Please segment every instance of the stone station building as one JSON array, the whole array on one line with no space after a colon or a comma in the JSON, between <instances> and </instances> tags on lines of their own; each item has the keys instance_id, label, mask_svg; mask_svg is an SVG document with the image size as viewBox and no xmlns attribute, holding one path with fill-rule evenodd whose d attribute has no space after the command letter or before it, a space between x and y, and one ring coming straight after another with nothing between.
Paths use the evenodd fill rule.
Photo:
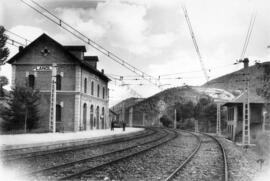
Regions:
<instances>
[{"instance_id":1,"label":"stone station building","mask_svg":"<svg viewBox=\"0 0 270 181\"><path fill-rule=\"evenodd\" d=\"M20 46L19 52L8 61L12 66L12 86L21 85L25 85L37 89L41 92L41 103L39 107L40 118L39 123L39 129L45 131L49 131L49 114L52 74L51 68L53 64L57 66L56 85L56 131L75 131L95 129L104 129L109 127L108 88L108 82L111 80L105 75L103 70L101 71L97 70L98 56L83 56L86 51L85 46L64 46L54 40L46 34L43 34L30 44L24 48Z\"/></svg>"}]
</instances>

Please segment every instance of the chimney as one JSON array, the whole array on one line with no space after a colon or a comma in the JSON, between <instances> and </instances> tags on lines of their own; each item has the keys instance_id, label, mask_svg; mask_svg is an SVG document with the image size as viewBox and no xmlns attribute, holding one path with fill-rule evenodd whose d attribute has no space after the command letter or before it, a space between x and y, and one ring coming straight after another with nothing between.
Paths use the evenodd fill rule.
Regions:
<instances>
[{"instance_id":1,"label":"chimney","mask_svg":"<svg viewBox=\"0 0 270 181\"><path fill-rule=\"evenodd\" d=\"M24 49L23 46L19 46L19 52L20 52Z\"/></svg>"},{"instance_id":2,"label":"chimney","mask_svg":"<svg viewBox=\"0 0 270 181\"><path fill-rule=\"evenodd\" d=\"M97 62L99 61L97 56L84 56L84 61L89 65L95 69L97 69Z\"/></svg>"},{"instance_id":3,"label":"chimney","mask_svg":"<svg viewBox=\"0 0 270 181\"><path fill-rule=\"evenodd\" d=\"M246 57L243 61L244 65L244 69L248 68L249 66L249 59L247 58Z\"/></svg>"}]
</instances>

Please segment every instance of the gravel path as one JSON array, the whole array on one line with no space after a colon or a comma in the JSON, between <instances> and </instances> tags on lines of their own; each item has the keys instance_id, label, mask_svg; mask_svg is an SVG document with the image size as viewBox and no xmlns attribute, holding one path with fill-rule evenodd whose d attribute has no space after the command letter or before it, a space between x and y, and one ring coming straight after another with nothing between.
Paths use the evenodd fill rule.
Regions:
<instances>
[{"instance_id":1,"label":"gravel path","mask_svg":"<svg viewBox=\"0 0 270 181\"><path fill-rule=\"evenodd\" d=\"M199 134L200 138L201 138L202 142L201 146L197 153L189 163L181 170L179 172L174 178L173 180L198 181L198 180L203 181L221 181L223 178L224 173L223 169L223 160L220 149L216 142L211 138L207 136Z\"/></svg>"},{"instance_id":2,"label":"gravel path","mask_svg":"<svg viewBox=\"0 0 270 181\"><path fill-rule=\"evenodd\" d=\"M124 161L118 162L111 165L84 175L79 179L84 180L164 180L183 160L187 158L187 157L197 145L197 139L189 133L181 133L177 138L155 149L148 151L144 154L138 155Z\"/></svg>"},{"instance_id":3,"label":"gravel path","mask_svg":"<svg viewBox=\"0 0 270 181\"><path fill-rule=\"evenodd\" d=\"M256 174L260 169L259 165L257 161L260 157L252 151L250 150L246 151L241 147L236 145L232 142L223 138L219 138L219 139L222 143L227 154L228 163L229 171L229 180L232 181L253 181Z\"/></svg>"}]
</instances>

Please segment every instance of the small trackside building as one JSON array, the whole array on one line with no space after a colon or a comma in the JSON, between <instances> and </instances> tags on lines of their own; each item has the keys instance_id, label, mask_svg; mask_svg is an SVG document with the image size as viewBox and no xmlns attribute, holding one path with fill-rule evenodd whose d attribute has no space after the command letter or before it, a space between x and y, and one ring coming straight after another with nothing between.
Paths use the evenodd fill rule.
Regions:
<instances>
[{"instance_id":1,"label":"small trackside building","mask_svg":"<svg viewBox=\"0 0 270 181\"><path fill-rule=\"evenodd\" d=\"M41 102L39 106L39 111L40 117L39 124L39 128L45 132L49 130L49 114L51 87L52 73L50 70L53 64L57 66L56 85L56 131L75 131L97 129L105 129L109 127L108 88L108 82L111 80L105 75L103 70L101 71L97 70L98 56L83 56L86 51L85 46L64 46L45 34L43 34L30 44L24 48L20 47L18 53L8 60L8 63L12 65L12 86L20 85L25 86L29 86L40 91L41 93Z\"/></svg>"},{"instance_id":2,"label":"small trackside building","mask_svg":"<svg viewBox=\"0 0 270 181\"><path fill-rule=\"evenodd\" d=\"M231 140L236 141L236 138L240 132L241 136L242 135L243 125L243 102L245 101L246 97L246 92L244 92L234 99L224 104L223 106L227 107L227 117L226 115L227 129L228 135ZM262 132L264 128L263 129L264 126L268 129L267 125L263 125L269 122L265 121L269 119L266 113L270 111L265 107L266 100L256 94L256 93L251 92L249 93L250 113L250 118L251 140L253 141L256 137L257 132ZM238 141L240 141L242 137L241 137Z\"/></svg>"}]
</instances>

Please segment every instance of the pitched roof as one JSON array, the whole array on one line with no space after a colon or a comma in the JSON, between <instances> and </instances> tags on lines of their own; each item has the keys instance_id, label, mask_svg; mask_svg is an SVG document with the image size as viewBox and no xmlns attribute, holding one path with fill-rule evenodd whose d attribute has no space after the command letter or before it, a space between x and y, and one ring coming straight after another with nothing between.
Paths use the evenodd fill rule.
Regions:
<instances>
[{"instance_id":1,"label":"pitched roof","mask_svg":"<svg viewBox=\"0 0 270 181\"><path fill-rule=\"evenodd\" d=\"M84 56L84 60L87 61L97 61L95 62L99 61L98 56Z\"/></svg>"},{"instance_id":2,"label":"pitched roof","mask_svg":"<svg viewBox=\"0 0 270 181\"><path fill-rule=\"evenodd\" d=\"M118 114L111 109L109 109L109 113L110 112L113 114L117 116Z\"/></svg>"},{"instance_id":3,"label":"pitched roof","mask_svg":"<svg viewBox=\"0 0 270 181\"><path fill-rule=\"evenodd\" d=\"M77 45L67 45L69 46L64 46L67 50L72 51L79 51L86 52L86 47L85 46Z\"/></svg>"},{"instance_id":4,"label":"pitched roof","mask_svg":"<svg viewBox=\"0 0 270 181\"><path fill-rule=\"evenodd\" d=\"M266 100L262 97L253 92L250 92L249 95L249 102L252 103L262 103L260 104L266 103ZM247 92L244 92L242 93L237 97L232 100L233 101L229 101L225 104L236 103L242 103L244 102L246 98Z\"/></svg>"},{"instance_id":5,"label":"pitched roof","mask_svg":"<svg viewBox=\"0 0 270 181\"><path fill-rule=\"evenodd\" d=\"M249 92L249 102L252 103L264 103L266 102L264 98L260 96L255 93L251 92ZM239 103L240 103L244 102L246 98L247 92L243 92L243 93L239 95L239 96L232 100L232 102Z\"/></svg>"},{"instance_id":6,"label":"pitched roof","mask_svg":"<svg viewBox=\"0 0 270 181\"><path fill-rule=\"evenodd\" d=\"M41 41L46 39L51 41L57 45L61 50L73 60L78 63L83 67L85 68L94 74L98 76L103 80L107 82L111 80L103 73L94 68L85 61L78 58L71 53L69 51L66 47L62 45L47 35L47 34L44 33L36 39L27 46L20 51L7 61L7 63L11 64L15 62L13 61L19 60L20 57L24 55L25 51L26 52L37 44ZM74 47L79 47L81 48L85 46L71 46Z\"/></svg>"}]
</instances>

